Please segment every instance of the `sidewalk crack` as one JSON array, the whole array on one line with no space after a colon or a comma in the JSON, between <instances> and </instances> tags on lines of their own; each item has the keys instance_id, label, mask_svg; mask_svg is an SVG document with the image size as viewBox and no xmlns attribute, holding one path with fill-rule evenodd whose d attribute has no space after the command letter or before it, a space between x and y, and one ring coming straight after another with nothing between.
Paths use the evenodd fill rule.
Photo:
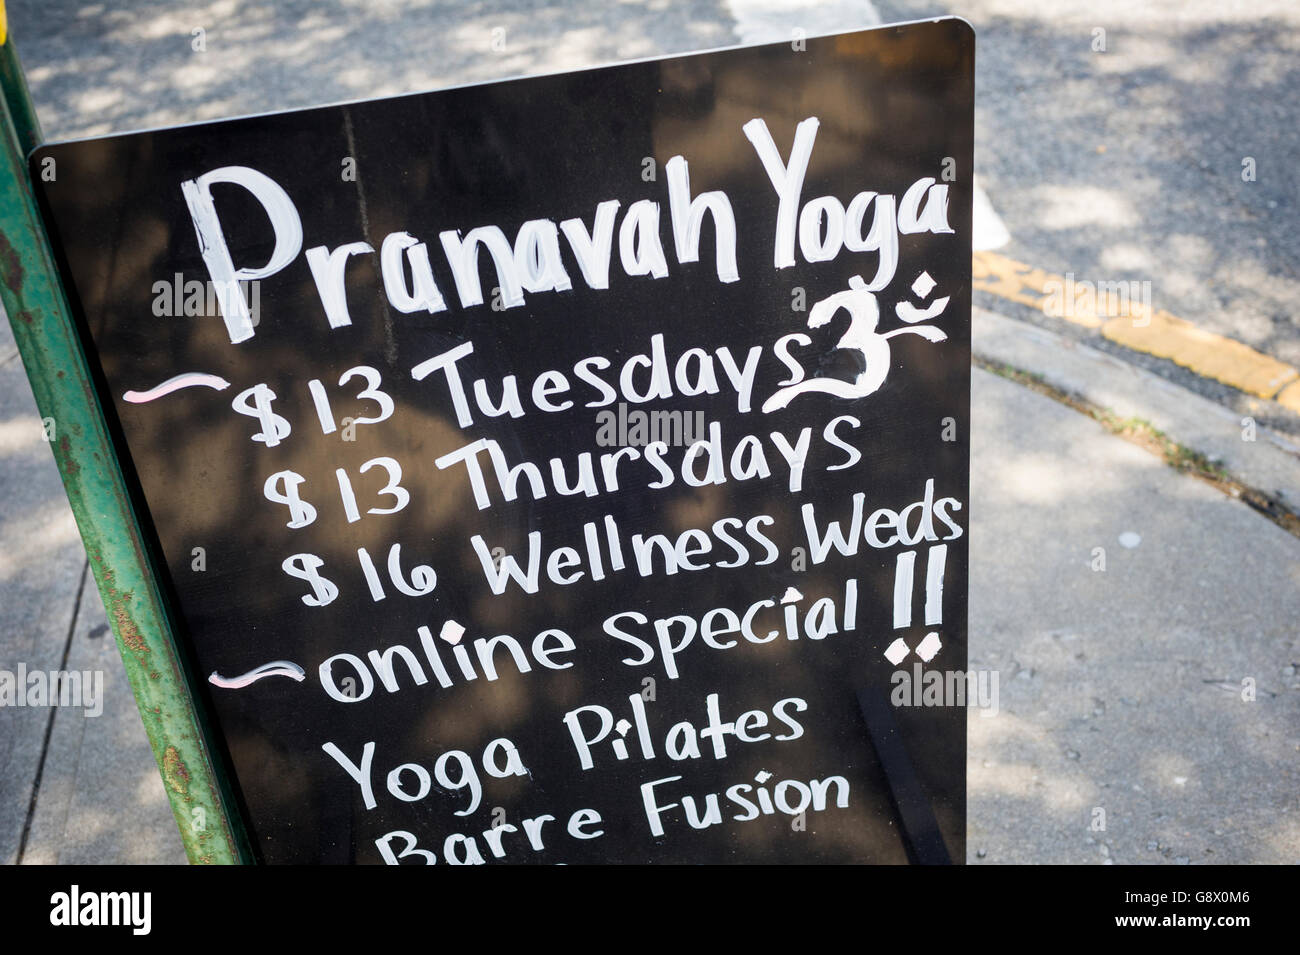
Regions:
<instances>
[{"instance_id":1,"label":"sidewalk crack","mask_svg":"<svg viewBox=\"0 0 1300 955\"><path fill-rule=\"evenodd\" d=\"M15 861L18 866L22 864L33 822L40 792L45 762L51 739L54 722L59 708L55 706L49 706L50 712L45 731L30 798ZM88 558L83 563L59 668L60 671L66 670L73 638L75 634L88 575Z\"/></svg>"}]
</instances>

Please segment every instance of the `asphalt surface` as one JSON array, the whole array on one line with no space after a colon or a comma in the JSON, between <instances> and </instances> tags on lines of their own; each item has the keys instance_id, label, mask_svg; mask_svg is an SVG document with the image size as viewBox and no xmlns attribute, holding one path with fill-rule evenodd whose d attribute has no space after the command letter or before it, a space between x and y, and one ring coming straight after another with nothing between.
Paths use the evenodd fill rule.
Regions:
<instances>
[{"instance_id":1,"label":"asphalt surface","mask_svg":"<svg viewBox=\"0 0 1300 955\"><path fill-rule=\"evenodd\" d=\"M1300 6L1288 0L1235 4L1197 0L1106 0L1084 4L1018 0L971 0L962 4L884 0L876 5L887 22L948 13L968 18L977 31L976 172L1012 237L1001 253L1057 275L1073 274L1077 280L1151 282L1152 305L1300 368L1300 237L1295 228L1300 206L1295 157L1300 153ZM1100 343L1145 367L1246 413L1254 410L1238 393L1195 377L1171 363ZM1294 435L1300 423L1294 415L1269 421ZM1062 326L1025 308L1016 318ZM1254 159L1254 182L1243 181L1245 159ZM1094 50L1097 30L1104 30L1105 52Z\"/></svg>"}]
</instances>

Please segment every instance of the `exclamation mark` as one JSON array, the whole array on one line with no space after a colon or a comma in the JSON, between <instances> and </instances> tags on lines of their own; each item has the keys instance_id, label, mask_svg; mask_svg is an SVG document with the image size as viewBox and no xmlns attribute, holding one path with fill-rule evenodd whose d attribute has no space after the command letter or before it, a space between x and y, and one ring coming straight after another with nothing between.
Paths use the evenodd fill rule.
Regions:
<instances>
[{"instance_id":1,"label":"exclamation mark","mask_svg":"<svg viewBox=\"0 0 1300 955\"><path fill-rule=\"evenodd\" d=\"M926 626L934 626L942 623L943 603L943 581L946 563L947 544L940 544L930 548L927 560L925 619Z\"/></svg>"},{"instance_id":2,"label":"exclamation mark","mask_svg":"<svg viewBox=\"0 0 1300 955\"><path fill-rule=\"evenodd\" d=\"M916 556L915 550L898 554L896 561L896 569L894 593L893 625L895 629L907 628L911 625L914 567Z\"/></svg>"},{"instance_id":3,"label":"exclamation mark","mask_svg":"<svg viewBox=\"0 0 1300 955\"><path fill-rule=\"evenodd\" d=\"M942 623L943 601L943 581L946 565L947 544L939 544L928 549L927 560L924 616L926 626L934 626ZM912 623L912 608L916 551L908 551L899 554L896 559L894 594L893 625L895 629L909 628Z\"/></svg>"}]
</instances>

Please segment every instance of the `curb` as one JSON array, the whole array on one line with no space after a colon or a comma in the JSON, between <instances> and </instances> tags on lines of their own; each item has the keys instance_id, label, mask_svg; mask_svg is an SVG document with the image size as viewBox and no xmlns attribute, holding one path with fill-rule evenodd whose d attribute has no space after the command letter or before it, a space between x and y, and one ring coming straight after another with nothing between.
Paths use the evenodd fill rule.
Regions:
<instances>
[{"instance_id":1,"label":"curb","mask_svg":"<svg viewBox=\"0 0 1300 955\"><path fill-rule=\"evenodd\" d=\"M975 306L972 310L972 352L975 357L1040 376L1046 385L1119 415L1144 420L1174 440L1218 464L1240 482L1272 498L1293 513L1300 512L1300 444L1267 427L1154 374L1061 334Z\"/></svg>"},{"instance_id":2,"label":"curb","mask_svg":"<svg viewBox=\"0 0 1300 955\"><path fill-rule=\"evenodd\" d=\"M990 251L978 249L973 255L973 288L1066 322L1134 352L1173 362L1203 379L1215 381L1249 397L1274 403L1292 414L1300 414L1300 370L1239 342L1205 330L1190 322L1121 294L1112 302L1109 285L1121 286L1121 293L1137 283L1102 283L1104 290L1087 281L1076 283L1072 275L1056 276Z\"/></svg>"}]
</instances>

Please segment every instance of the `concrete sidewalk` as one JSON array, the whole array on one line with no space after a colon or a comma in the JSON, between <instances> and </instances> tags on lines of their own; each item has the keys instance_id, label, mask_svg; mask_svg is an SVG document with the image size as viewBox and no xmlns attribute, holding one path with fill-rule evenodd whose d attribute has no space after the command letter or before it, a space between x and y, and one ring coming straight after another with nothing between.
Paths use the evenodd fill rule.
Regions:
<instances>
[{"instance_id":1,"label":"concrete sidewalk","mask_svg":"<svg viewBox=\"0 0 1300 955\"><path fill-rule=\"evenodd\" d=\"M1107 431L1077 412L998 376L975 372L971 515L970 666L1000 671L1000 713L969 718L969 861L1033 863L1294 863L1300 860L1300 680L1295 673L1300 654L1300 540L1247 507ZM1246 679L1254 682L1253 703L1242 698Z\"/></svg>"},{"instance_id":2,"label":"concrete sidewalk","mask_svg":"<svg viewBox=\"0 0 1300 955\"><path fill-rule=\"evenodd\" d=\"M1300 728L1300 541L1254 511L1106 431L1090 418L1005 379L977 369L973 384L970 665L1000 672L1000 714L970 717L969 842L971 862L1294 862L1300 859ZM60 22L71 3L10 4L11 22L51 138L301 105L726 43L750 29L723 6L698 2L665 19L638 12L607 23L593 9L571 20L531 16L534 6L468 21L430 11L398 36L378 5L346 30L298 2L255 11L201 62L186 54L190 25L164 3ZM184 862L184 855L47 446L6 321L0 335L0 666L104 671L104 714L89 720L76 710L0 708L0 862ZM1300 457L1266 434L1247 448L1236 417L1179 388L1021 321L977 313L976 353L1041 375L1124 415L1143 416L1181 442L1216 457L1247 484L1300 501ZM414 66L388 74L365 54L394 44L437 71ZM503 59L489 54L489 30L501 22L518 42ZM264 57L271 63L302 62L297 79L250 67ZM1254 681L1254 701L1242 700L1244 680ZM133 50L148 53L138 71Z\"/></svg>"}]
</instances>

